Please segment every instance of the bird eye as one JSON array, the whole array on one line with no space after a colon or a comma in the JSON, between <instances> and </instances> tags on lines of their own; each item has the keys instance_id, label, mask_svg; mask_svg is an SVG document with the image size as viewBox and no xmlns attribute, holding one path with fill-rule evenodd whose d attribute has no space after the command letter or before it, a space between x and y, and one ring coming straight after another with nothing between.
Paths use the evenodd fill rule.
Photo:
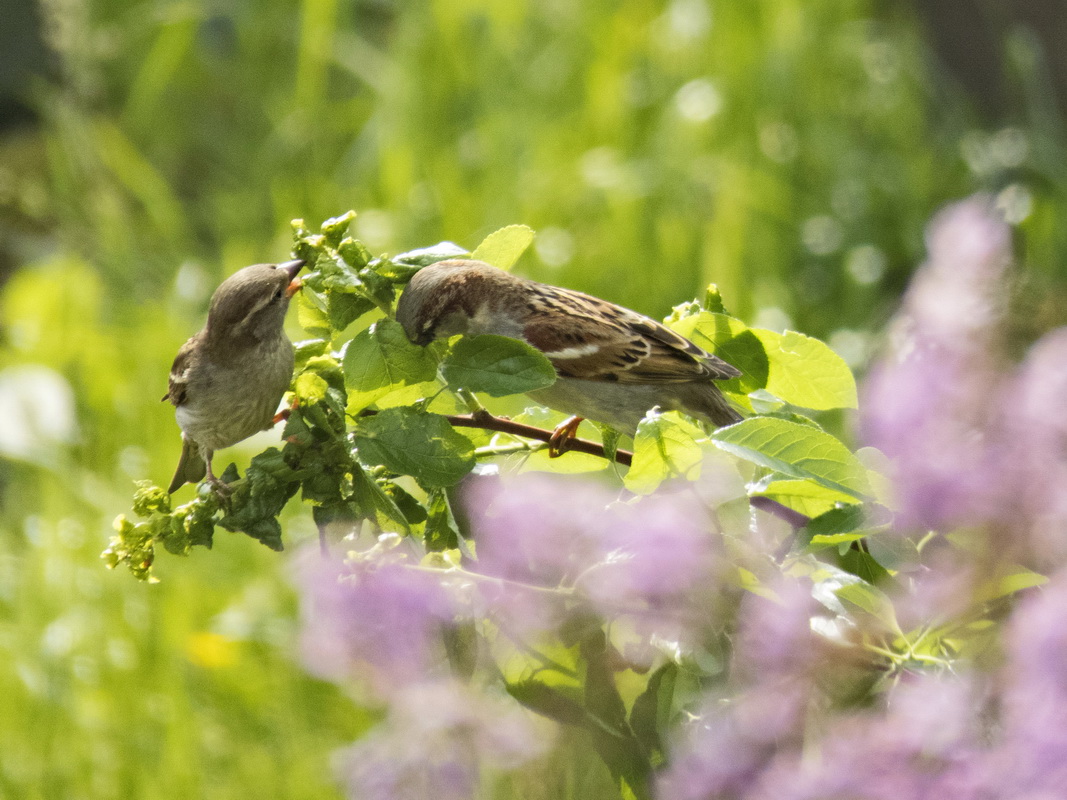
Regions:
<instances>
[{"instance_id":1,"label":"bird eye","mask_svg":"<svg viewBox=\"0 0 1067 800\"><path fill-rule=\"evenodd\" d=\"M278 288L273 295L272 300L280 300L283 295L283 288Z\"/></svg>"}]
</instances>

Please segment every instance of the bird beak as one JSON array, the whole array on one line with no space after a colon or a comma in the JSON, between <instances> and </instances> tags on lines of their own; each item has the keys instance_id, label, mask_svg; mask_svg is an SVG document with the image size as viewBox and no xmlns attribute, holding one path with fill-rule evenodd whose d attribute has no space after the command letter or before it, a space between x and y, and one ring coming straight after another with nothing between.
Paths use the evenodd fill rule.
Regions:
<instances>
[{"instance_id":1,"label":"bird beak","mask_svg":"<svg viewBox=\"0 0 1067 800\"><path fill-rule=\"evenodd\" d=\"M300 258L292 261L277 265L277 269L281 269L289 274L290 282L286 290L286 297L291 298L301 287L301 281L296 277L300 270L305 266L306 262Z\"/></svg>"}]
</instances>

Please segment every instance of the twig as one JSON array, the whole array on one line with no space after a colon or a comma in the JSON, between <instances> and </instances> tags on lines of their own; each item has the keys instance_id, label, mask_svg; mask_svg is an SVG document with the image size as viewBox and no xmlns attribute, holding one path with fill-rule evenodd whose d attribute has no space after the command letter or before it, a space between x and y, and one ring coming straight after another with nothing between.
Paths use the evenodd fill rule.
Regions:
<instances>
[{"instance_id":1,"label":"twig","mask_svg":"<svg viewBox=\"0 0 1067 800\"><path fill-rule=\"evenodd\" d=\"M446 419L455 427L472 427L519 436L548 443L553 435L551 431L486 414L454 415L445 415ZM581 452L607 459L608 455L602 444L588 440L575 438L566 440L563 450ZM617 449L614 460L626 466L632 466L633 452Z\"/></svg>"},{"instance_id":2,"label":"twig","mask_svg":"<svg viewBox=\"0 0 1067 800\"><path fill-rule=\"evenodd\" d=\"M483 411L465 415L443 415L453 427L467 427L484 429L548 443L551 439L552 431L494 416L487 411ZM749 502L752 507L782 519L795 529L802 528L810 522L810 518L770 498L764 497L750 497ZM577 451L607 459L609 455L602 444L588 440L574 438L565 440L564 451ZM619 449L614 453L614 460L625 466L632 466L633 452ZM378 412L369 408L359 413L366 416L374 415Z\"/></svg>"}]
</instances>

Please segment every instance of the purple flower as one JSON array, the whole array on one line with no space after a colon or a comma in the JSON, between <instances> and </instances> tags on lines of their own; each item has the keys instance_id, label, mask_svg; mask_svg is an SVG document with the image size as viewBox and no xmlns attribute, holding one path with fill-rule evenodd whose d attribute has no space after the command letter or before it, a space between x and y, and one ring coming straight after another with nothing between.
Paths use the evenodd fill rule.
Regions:
<instances>
[{"instance_id":1,"label":"purple flower","mask_svg":"<svg viewBox=\"0 0 1067 800\"><path fill-rule=\"evenodd\" d=\"M525 475L503 486L478 487L467 496L481 573L505 579L499 583L485 582L482 589L495 612L509 624L523 630L552 628L562 619L566 603L587 603L606 617L631 616L641 631L672 638L705 625L718 580L720 565L717 540L706 510L693 493L683 492L628 503L614 502L615 494L596 485L540 475Z\"/></svg>"},{"instance_id":2,"label":"purple flower","mask_svg":"<svg viewBox=\"0 0 1067 800\"><path fill-rule=\"evenodd\" d=\"M1063 612L1067 605L1067 572L1059 572L1045 587L1026 599L1017 610L1011 621L1008 638L1010 658L1003 672L1006 685L1001 700L1002 707L1000 744L980 766L988 788L1005 796L1040 796L1041 791L1053 796L1067 787L1067 619Z\"/></svg>"},{"instance_id":3,"label":"purple flower","mask_svg":"<svg viewBox=\"0 0 1067 800\"><path fill-rule=\"evenodd\" d=\"M735 658L735 670L749 680L769 680L779 678L806 677L816 660L818 652L811 628L811 617L819 610L808 583L784 577L768 588L775 594L773 599L749 593L744 597L740 614L740 627Z\"/></svg>"},{"instance_id":4,"label":"purple flower","mask_svg":"<svg viewBox=\"0 0 1067 800\"><path fill-rule=\"evenodd\" d=\"M1007 443L1011 448L1011 456L1004 461L1012 467L1003 471L1004 480L1012 482L1012 502L1010 507L1017 528L1026 532L1033 553L1044 567L1053 569L1067 560L1067 401L1067 327L1051 331L1032 347L1013 384L1018 388L1010 407L1005 409Z\"/></svg>"},{"instance_id":5,"label":"purple flower","mask_svg":"<svg viewBox=\"0 0 1067 800\"><path fill-rule=\"evenodd\" d=\"M617 495L596 483L532 473L520 476L510 482L482 479L474 482L467 494L466 503L477 548L479 572L510 580L552 587L569 584L596 559L598 538L606 507Z\"/></svg>"},{"instance_id":6,"label":"purple flower","mask_svg":"<svg viewBox=\"0 0 1067 800\"><path fill-rule=\"evenodd\" d=\"M990 426L998 415L1002 387L996 343L1004 305L1003 275L1011 262L1010 228L994 215L987 200L979 197L948 207L933 220L927 238L929 257L911 284L892 330L890 351L873 368L865 384L861 429L864 439L894 458L900 513L897 521L904 527L943 527L984 522L997 514L1003 498L998 429Z\"/></svg>"},{"instance_id":7,"label":"purple flower","mask_svg":"<svg viewBox=\"0 0 1067 800\"><path fill-rule=\"evenodd\" d=\"M783 684L776 687L767 686L744 693L731 702L715 698L708 700L685 731L685 741L676 751L667 770L657 778L658 796L675 800L702 800L715 797L748 797L758 784L764 772L778 753L797 746L802 729L806 697L796 684Z\"/></svg>"},{"instance_id":8,"label":"purple flower","mask_svg":"<svg viewBox=\"0 0 1067 800\"><path fill-rule=\"evenodd\" d=\"M543 754L551 743L550 726L536 721L509 699L497 699L447 680L413 684L393 697L387 718L374 730L338 755L337 769L350 797L360 800L466 800L477 795L487 770L509 770Z\"/></svg>"},{"instance_id":9,"label":"purple flower","mask_svg":"<svg viewBox=\"0 0 1067 800\"><path fill-rule=\"evenodd\" d=\"M434 671L440 659L438 648L441 630L452 623L454 614L453 603L436 575L416 570L399 563L359 562L353 565L342 565L308 553L296 569L296 581L301 592L302 652L305 664L313 674L339 682L356 680L381 697L409 683L421 680Z\"/></svg>"},{"instance_id":10,"label":"purple flower","mask_svg":"<svg viewBox=\"0 0 1067 800\"><path fill-rule=\"evenodd\" d=\"M762 800L915 800L949 797L960 800L982 796L963 791L968 767L974 763L968 735L972 718L973 696L970 683L953 678L943 679L928 677L900 683L889 696L886 711L842 715L827 721L828 735L802 754L800 750L781 753L747 797Z\"/></svg>"}]
</instances>

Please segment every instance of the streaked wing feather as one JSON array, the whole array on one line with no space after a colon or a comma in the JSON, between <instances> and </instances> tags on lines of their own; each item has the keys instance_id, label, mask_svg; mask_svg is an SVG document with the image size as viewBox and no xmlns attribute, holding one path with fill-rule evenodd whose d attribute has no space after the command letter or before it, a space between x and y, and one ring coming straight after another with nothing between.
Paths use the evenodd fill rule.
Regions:
<instances>
[{"instance_id":1,"label":"streaked wing feather","mask_svg":"<svg viewBox=\"0 0 1067 800\"><path fill-rule=\"evenodd\" d=\"M163 397L163 401L169 401L175 406L182 404L186 398L187 375L192 359L192 354L196 346L198 337L193 336L180 349L172 365L169 378L167 394Z\"/></svg>"},{"instance_id":2,"label":"streaked wing feather","mask_svg":"<svg viewBox=\"0 0 1067 800\"><path fill-rule=\"evenodd\" d=\"M538 301L543 310L530 314L523 334L528 342L543 351L563 377L634 384L677 383L734 377L740 374L734 368L653 320L621 307L577 292L557 289L555 294L538 294Z\"/></svg>"}]
</instances>

